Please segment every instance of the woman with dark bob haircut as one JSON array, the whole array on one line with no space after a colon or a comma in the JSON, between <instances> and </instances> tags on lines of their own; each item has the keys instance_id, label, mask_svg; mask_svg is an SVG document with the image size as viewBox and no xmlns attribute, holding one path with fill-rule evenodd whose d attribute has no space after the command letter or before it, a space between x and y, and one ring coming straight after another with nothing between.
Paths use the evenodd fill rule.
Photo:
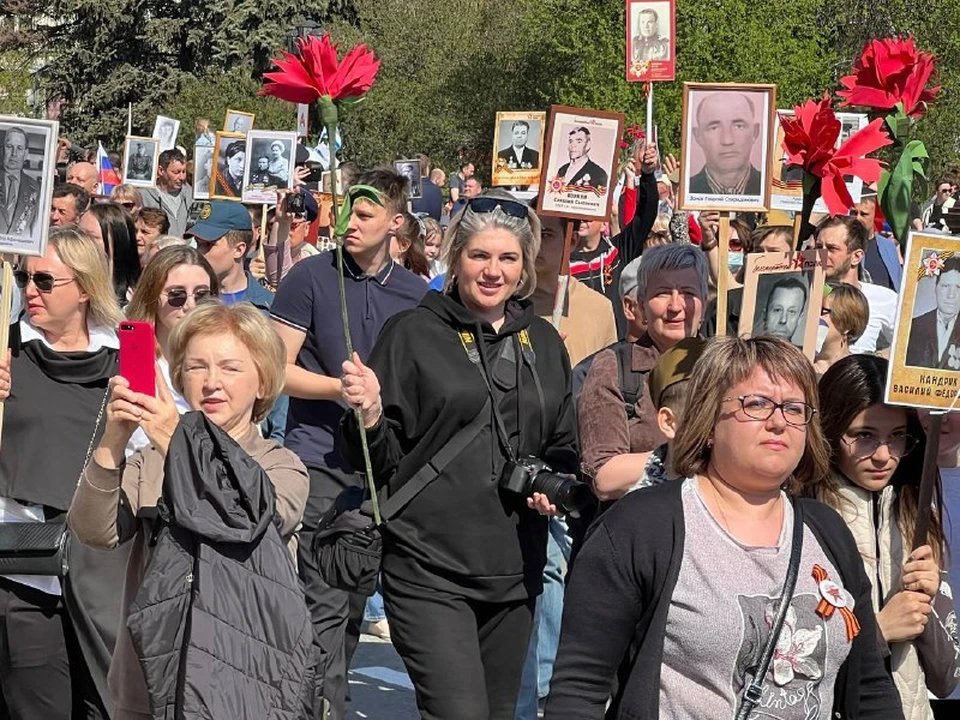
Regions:
<instances>
[{"instance_id":1,"label":"woman with dark bob haircut","mask_svg":"<svg viewBox=\"0 0 960 720\"><path fill-rule=\"evenodd\" d=\"M734 718L744 704L748 687L765 717L902 719L899 698L880 657L868 579L849 531L836 513L814 500L791 498L782 488L790 481L804 487L819 482L828 470L828 455L818 420L817 386L811 363L793 345L772 337L748 339L722 337L711 339L690 376L687 402L674 443L674 467L683 479L629 493L594 523L568 579L560 643L545 715L546 720L598 720L604 717L615 674L621 669L619 691L607 717L636 720L670 717ZM788 599L772 659L763 675L758 671L783 595L789 566L796 567L796 583Z\"/></svg>"},{"instance_id":2,"label":"woman with dark bob haircut","mask_svg":"<svg viewBox=\"0 0 960 720\"><path fill-rule=\"evenodd\" d=\"M914 550L910 549L919 512L918 503L926 439L915 409L888 405L883 402L888 360L868 355L852 355L837 362L821 377L822 424L831 452L831 472L818 483L806 488L806 495L820 499L838 511L856 539L860 558L873 586L871 600L876 615L882 654L887 657L907 720L925 720L933 717L927 691L944 698L955 689L960 672L956 650L956 613L947 575L947 550L941 514L942 504L940 483L938 479L927 542Z\"/></svg>"},{"instance_id":3,"label":"woman with dark bob haircut","mask_svg":"<svg viewBox=\"0 0 960 720\"><path fill-rule=\"evenodd\" d=\"M135 225L129 214L117 203L113 202L93 203L86 214L91 215L99 223L100 233L99 238L103 243L110 265L114 289L121 307L126 306L140 278L141 268L137 246Z\"/></svg>"}]
</instances>

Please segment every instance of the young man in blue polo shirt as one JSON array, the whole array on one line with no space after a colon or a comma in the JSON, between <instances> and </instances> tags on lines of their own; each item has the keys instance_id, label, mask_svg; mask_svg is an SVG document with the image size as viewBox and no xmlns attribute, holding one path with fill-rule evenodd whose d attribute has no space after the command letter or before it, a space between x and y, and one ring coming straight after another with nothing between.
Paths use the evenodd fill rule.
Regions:
<instances>
[{"instance_id":1,"label":"young man in blue polo shirt","mask_svg":"<svg viewBox=\"0 0 960 720\"><path fill-rule=\"evenodd\" d=\"M350 660L358 642L365 597L330 588L319 576L310 548L318 520L345 488L364 484L363 475L347 463L334 449L334 438L345 408L340 399L341 364L347 359L341 315L335 252L328 252L298 261L280 284L270 312L285 347L288 361L285 391L290 397L285 445L299 456L310 472L311 488L299 541L298 563L314 625L316 641L324 656L323 697L330 703L330 720L343 720L346 716L347 676ZM402 226L407 202L404 178L391 169L381 168L361 174L355 182L379 190L382 206L360 197L354 203L347 233L343 239L345 290L353 347L366 360L384 324L394 314L416 306L428 289L424 281L392 261L389 251L391 236Z\"/></svg>"}]
</instances>

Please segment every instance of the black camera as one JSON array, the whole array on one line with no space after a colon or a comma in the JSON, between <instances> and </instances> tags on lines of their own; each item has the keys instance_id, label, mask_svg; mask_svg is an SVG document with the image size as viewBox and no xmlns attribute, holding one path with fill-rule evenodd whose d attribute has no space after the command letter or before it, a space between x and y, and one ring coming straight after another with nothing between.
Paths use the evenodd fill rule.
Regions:
<instances>
[{"instance_id":1,"label":"black camera","mask_svg":"<svg viewBox=\"0 0 960 720\"><path fill-rule=\"evenodd\" d=\"M569 475L555 473L550 466L537 458L527 457L515 462L507 462L502 471L498 485L500 489L512 492L526 498L535 493L541 493L566 514L575 518L579 517L581 511L590 506L591 500L588 486Z\"/></svg>"}]
</instances>

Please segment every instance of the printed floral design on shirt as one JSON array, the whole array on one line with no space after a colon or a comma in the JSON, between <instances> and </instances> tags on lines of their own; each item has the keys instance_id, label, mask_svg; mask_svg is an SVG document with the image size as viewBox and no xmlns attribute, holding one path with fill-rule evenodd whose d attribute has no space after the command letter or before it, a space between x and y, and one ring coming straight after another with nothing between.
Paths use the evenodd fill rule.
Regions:
<instances>
[{"instance_id":1,"label":"printed floral design on shirt","mask_svg":"<svg viewBox=\"0 0 960 720\"><path fill-rule=\"evenodd\" d=\"M805 593L794 596L785 619L764 684L762 699L751 715L752 718L817 718L821 716L823 701L820 687L827 655L827 637L825 621L816 614L817 596ZM744 688L752 679L775 620L779 605L779 597L747 596L740 595L738 599L743 630L743 637L735 666L732 687L735 698L741 698Z\"/></svg>"}]
</instances>

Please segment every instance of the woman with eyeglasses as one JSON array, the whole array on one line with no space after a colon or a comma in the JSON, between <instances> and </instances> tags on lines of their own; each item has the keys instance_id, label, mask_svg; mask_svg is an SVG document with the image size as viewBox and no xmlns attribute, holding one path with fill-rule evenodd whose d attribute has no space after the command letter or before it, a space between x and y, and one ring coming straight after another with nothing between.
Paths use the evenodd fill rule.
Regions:
<instances>
[{"instance_id":1,"label":"woman with eyeglasses","mask_svg":"<svg viewBox=\"0 0 960 720\"><path fill-rule=\"evenodd\" d=\"M620 679L609 717L636 720L664 718L736 718L748 696L758 702L750 718L902 719L899 700L879 654L870 583L849 531L837 513L817 501L791 498L783 489L788 482L800 488L817 485L830 469L827 448L817 417L817 384L810 362L792 344L769 336L750 339L725 337L710 339L689 380L688 398L673 445L675 470L686 479L629 493L595 521L568 578L560 642L545 713L546 720L599 720L604 717L615 675ZM796 569L794 588L784 587L790 566ZM779 635L771 637L774 619L783 617ZM772 660L764 671L761 662L766 647Z\"/></svg>"},{"instance_id":2,"label":"woman with eyeglasses","mask_svg":"<svg viewBox=\"0 0 960 720\"><path fill-rule=\"evenodd\" d=\"M13 275L23 295L23 312L10 327L10 356L0 363L0 401L5 401L0 458L0 522L4 555L15 559L0 566L0 717L60 720L106 717L112 703L104 682L119 623L119 595L126 557L108 558L95 551L73 545L69 549L69 572L62 578L12 548L29 546L32 541L22 533L48 532L58 538L88 452L104 428L97 416L106 396L109 379L117 373L117 324L121 318L102 247L74 226L51 228L44 256L27 258Z\"/></svg>"},{"instance_id":3,"label":"woman with eyeglasses","mask_svg":"<svg viewBox=\"0 0 960 720\"><path fill-rule=\"evenodd\" d=\"M822 301L820 322L814 367L818 375L822 375L830 366L851 354L850 346L857 341L866 329L869 318L869 305L867 299L859 289L850 285L839 285L828 290Z\"/></svg>"},{"instance_id":4,"label":"woman with eyeglasses","mask_svg":"<svg viewBox=\"0 0 960 720\"><path fill-rule=\"evenodd\" d=\"M137 188L133 186L125 184L115 186L110 195L111 200L121 206L128 214L131 218L135 221L139 212L143 207L143 203L142 196Z\"/></svg>"},{"instance_id":5,"label":"woman with eyeglasses","mask_svg":"<svg viewBox=\"0 0 960 720\"><path fill-rule=\"evenodd\" d=\"M918 499L926 438L915 410L882 403L889 361L874 356L852 355L834 364L820 379L822 426L831 451L831 473L806 489L809 496L814 496L837 510L853 533L864 568L874 587L870 598L877 614L878 640L902 700L905 720L933 718L927 691L943 699L957 686L960 669L958 657L956 612L947 574L947 548L942 520L942 497L938 478L927 543L911 551L913 532L919 514Z\"/></svg>"},{"instance_id":6,"label":"woman with eyeglasses","mask_svg":"<svg viewBox=\"0 0 960 720\"><path fill-rule=\"evenodd\" d=\"M360 409L368 435L374 476L388 496L397 492L444 448L454 441L463 445L444 468L385 527L382 573L383 597L392 639L415 686L420 715L427 720L476 719L513 720L536 600L542 589L548 515L558 510L547 497L524 484L518 463L541 459L556 473L575 473L577 463L569 362L561 339L548 322L536 316L529 298L536 286L535 262L540 240L540 223L533 211L502 190L471 198L448 229L445 252L449 267L444 293L429 292L417 308L397 315L386 325L365 367L357 357L343 364L342 397L347 404ZM354 467L364 467L355 412L346 414L341 425L342 442Z\"/></svg>"},{"instance_id":7,"label":"woman with eyeglasses","mask_svg":"<svg viewBox=\"0 0 960 720\"><path fill-rule=\"evenodd\" d=\"M173 330L193 308L206 299L217 297L220 291L218 278L206 259L195 249L185 245L166 247L159 251L145 268L139 284L126 310L127 319L153 323L157 343L158 363L169 387L173 387L170 380L170 352L169 339ZM128 449L128 454L146 445L149 441L143 430L138 428L132 435ZM183 397L171 389L176 405L181 414L190 409Z\"/></svg>"}]
</instances>

